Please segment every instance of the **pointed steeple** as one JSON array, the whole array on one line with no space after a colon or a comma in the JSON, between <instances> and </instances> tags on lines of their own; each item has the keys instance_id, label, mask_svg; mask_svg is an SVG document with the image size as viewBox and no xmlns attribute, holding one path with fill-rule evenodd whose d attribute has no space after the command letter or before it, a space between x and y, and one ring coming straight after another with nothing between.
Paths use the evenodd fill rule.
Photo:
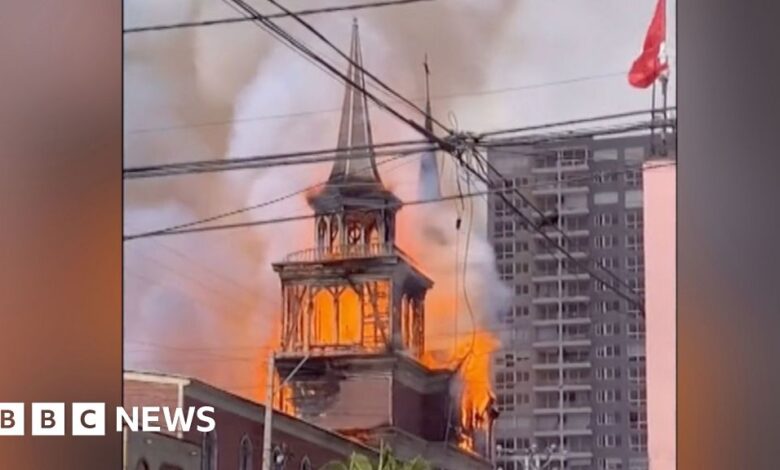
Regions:
<instances>
[{"instance_id":1,"label":"pointed steeple","mask_svg":"<svg viewBox=\"0 0 780 470\"><path fill-rule=\"evenodd\" d=\"M436 151L432 150L422 154L420 165L420 173L419 190L420 198L425 200L430 199L435 199L441 196ZM425 110L426 114L425 121L425 129L432 134L433 130L432 110L430 96L429 77L430 73L426 54L424 63L426 94L426 103Z\"/></svg>"},{"instance_id":2,"label":"pointed steeple","mask_svg":"<svg viewBox=\"0 0 780 470\"><path fill-rule=\"evenodd\" d=\"M360 45L358 24L355 18L353 25L350 52L351 61L346 75L352 83L357 84L357 88L351 84L347 83L344 97L339 131L336 160L330 175L329 182L338 184L351 183L381 183L374 156L373 143L366 96L360 89L365 89L365 80L362 68L362 55Z\"/></svg>"}]
</instances>

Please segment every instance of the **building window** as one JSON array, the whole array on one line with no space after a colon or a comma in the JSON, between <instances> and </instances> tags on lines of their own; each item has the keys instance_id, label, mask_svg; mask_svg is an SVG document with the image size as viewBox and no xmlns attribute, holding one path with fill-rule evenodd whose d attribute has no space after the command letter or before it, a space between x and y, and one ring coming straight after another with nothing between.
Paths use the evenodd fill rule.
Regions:
<instances>
[{"instance_id":1,"label":"building window","mask_svg":"<svg viewBox=\"0 0 780 470\"><path fill-rule=\"evenodd\" d=\"M597 391L596 396L597 403L609 403L620 402L622 398L620 390L616 389L606 389Z\"/></svg>"},{"instance_id":2,"label":"building window","mask_svg":"<svg viewBox=\"0 0 780 470\"><path fill-rule=\"evenodd\" d=\"M513 280L514 276L514 265L507 263L500 263L497 265L497 269L500 279L504 281L509 281Z\"/></svg>"},{"instance_id":3,"label":"building window","mask_svg":"<svg viewBox=\"0 0 780 470\"><path fill-rule=\"evenodd\" d=\"M519 284L515 285L515 294L518 295L527 295L529 292L529 288L528 284Z\"/></svg>"},{"instance_id":4,"label":"building window","mask_svg":"<svg viewBox=\"0 0 780 470\"><path fill-rule=\"evenodd\" d=\"M602 192L594 194L594 204L598 205L617 204L619 197L617 192Z\"/></svg>"},{"instance_id":5,"label":"building window","mask_svg":"<svg viewBox=\"0 0 780 470\"><path fill-rule=\"evenodd\" d=\"M638 322L632 322L627 325L627 334L628 338L633 339L645 339L645 327L644 323Z\"/></svg>"},{"instance_id":6,"label":"building window","mask_svg":"<svg viewBox=\"0 0 780 470\"><path fill-rule=\"evenodd\" d=\"M251 439L246 435L244 435L241 442L239 453L239 466L240 470L252 470L253 454L253 447Z\"/></svg>"},{"instance_id":7,"label":"building window","mask_svg":"<svg viewBox=\"0 0 780 470\"><path fill-rule=\"evenodd\" d=\"M497 393L497 407L499 411L504 412L513 411L515 403L515 395L506 393Z\"/></svg>"},{"instance_id":8,"label":"building window","mask_svg":"<svg viewBox=\"0 0 780 470\"><path fill-rule=\"evenodd\" d=\"M609 269L618 269L618 259L613 257L601 257L596 260L595 265L596 269L602 268Z\"/></svg>"},{"instance_id":9,"label":"building window","mask_svg":"<svg viewBox=\"0 0 780 470\"><path fill-rule=\"evenodd\" d=\"M624 158L627 165L637 164L641 164L645 157L645 151L644 147L630 147L624 149Z\"/></svg>"},{"instance_id":10,"label":"building window","mask_svg":"<svg viewBox=\"0 0 780 470\"><path fill-rule=\"evenodd\" d=\"M509 214L509 210L507 205L506 205L502 199L496 199L494 207L495 207L495 215L501 217L499 216L504 216Z\"/></svg>"},{"instance_id":11,"label":"building window","mask_svg":"<svg viewBox=\"0 0 780 470\"><path fill-rule=\"evenodd\" d=\"M500 242L495 244L495 251L496 259L498 260L511 259L514 253L513 250L514 245L511 243L504 243Z\"/></svg>"},{"instance_id":12,"label":"building window","mask_svg":"<svg viewBox=\"0 0 780 470\"><path fill-rule=\"evenodd\" d=\"M643 235L641 234L626 235L626 249L633 251L638 251L642 249L643 243Z\"/></svg>"},{"instance_id":13,"label":"building window","mask_svg":"<svg viewBox=\"0 0 780 470\"><path fill-rule=\"evenodd\" d=\"M516 404L519 406L526 405L530 402L530 398L528 394L526 393L518 393L516 396Z\"/></svg>"},{"instance_id":14,"label":"building window","mask_svg":"<svg viewBox=\"0 0 780 470\"><path fill-rule=\"evenodd\" d=\"M620 334L620 323L597 323L594 328L595 334L598 336L614 336Z\"/></svg>"},{"instance_id":15,"label":"building window","mask_svg":"<svg viewBox=\"0 0 780 470\"><path fill-rule=\"evenodd\" d=\"M637 209L632 211L628 211L625 215L625 221L627 229L635 230L639 230L643 229L643 213Z\"/></svg>"},{"instance_id":16,"label":"building window","mask_svg":"<svg viewBox=\"0 0 780 470\"><path fill-rule=\"evenodd\" d=\"M624 179L627 186L632 187L640 187L642 184L642 170L628 170L624 175Z\"/></svg>"},{"instance_id":17,"label":"building window","mask_svg":"<svg viewBox=\"0 0 780 470\"><path fill-rule=\"evenodd\" d=\"M627 271L634 273L642 273L644 270L644 259L642 255L635 255L626 257L626 267Z\"/></svg>"},{"instance_id":18,"label":"building window","mask_svg":"<svg viewBox=\"0 0 780 470\"><path fill-rule=\"evenodd\" d=\"M597 436L597 446L601 448L613 448L620 447L622 443L621 435L616 434L606 434Z\"/></svg>"},{"instance_id":19,"label":"building window","mask_svg":"<svg viewBox=\"0 0 780 470\"><path fill-rule=\"evenodd\" d=\"M598 459L597 466L598 470L623 470L624 468L622 460L618 458L606 458L602 459Z\"/></svg>"},{"instance_id":20,"label":"building window","mask_svg":"<svg viewBox=\"0 0 780 470\"><path fill-rule=\"evenodd\" d=\"M616 380L621 378L621 369L617 367L608 367L604 368L598 368L596 371L596 375L597 379L602 380Z\"/></svg>"},{"instance_id":21,"label":"building window","mask_svg":"<svg viewBox=\"0 0 780 470\"><path fill-rule=\"evenodd\" d=\"M284 470L287 458L286 452L281 447L277 446L273 448L272 457L272 470Z\"/></svg>"},{"instance_id":22,"label":"building window","mask_svg":"<svg viewBox=\"0 0 780 470\"><path fill-rule=\"evenodd\" d=\"M597 415L596 420L597 424L601 426L611 426L619 424L621 420L621 414L618 412L610 412L608 413L601 413Z\"/></svg>"},{"instance_id":23,"label":"building window","mask_svg":"<svg viewBox=\"0 0 780 470\"><path fill-rule=\"evenodd\" d=\"M594 182L598 184L611 183L615 183L618 181L618 177L617 173L613 172L598 172L594 177Z\"/></svg>"},{"instance_id":24,"label":"building window","mask_svg":"<svg viewBox=\"0 0 780 470\"><path fill-rule=\"evenodd\" d=\"M594 238L594 246L597 248L604 249L616 247L618 243L617 237L613 235L601 235Z\"/></svg>"},{"instance_id":25,"label":"building window","mask_svg":"<svg viewBox=\"0 0 780 470\"><path fill-rule=\"evenodd\" d=\"M619 357L621 354L621 350L619 345L604 345L597 348L596 353L597 358L608 358Z\"/></svg>"},{"instance_id":26,"label":"building window","mask_svg":"<svg viewBox=\"0 0 780 470\"><path fill-rule=\"evenodd\" d=\"M593 159L595 162L604 161L614 161L618 159L618 153L617 149L601 149L593 152Z\"/></svg>"},{"instance_id":27,"label":"building window","mask_svg":"<svg viewBox=\"0 0 780 470\"><path fill-rule=\"evenodd\" d=\"M635 452L641 452L643 453L647 451L647 433L638 433L636 434L631 434L630 439L630 449Z\"/></svg>"},{"instance_id":28,"label":"building window","mask_svg":"<svg viewBox=\"0 0 780 470\"><path fill-rule=\"evenodd\" d=\"M612 301L601 301L596 304L596 309L597 313L603 314L610 313L616 313L620 311L620 301L616 300Z\"/></svg>"},{"instance_id":29,"label":"building window","mask_svg":"<svg viewBox=\"0 0 780 470\"><path fill-rule=\"evenodd\" d=\"M647 430L647 411L631 411L629 414L629 425L632 430Z\"/></svg>"},{"instance_id":30,"label":"building window","mask_svg":"<svg viewBox=\"0 0 780 470\"><path fill-rule=\"evenodd\" d=\"M613 213L600 213L594 217L594 225L603 227L604 226L612 226L617 224L618 219L617 214Z\"/></svg>"},{"instance_id":31,"label":"building window","mask_svg":"<svg viewBox=\"0 0 780 470\"><path fill-rule=\"evenodd\" d=\"M643 194L641 189L634 190L627 190L625 193L625 205L626 209L632 209L641 208L643 205Z\"/></svg>"},{"instance_id":32,"label":"building window","mask_svg":"<svg viewBox=\"0 0 780 470\"><path fill-rule=\"evenodd\" d=\"M494 224L494 236L497 238L508 238L512 236L515 232L515 228L514 221L496 221Z\"/></svg>"},{"instance_id":33,"label":"building window","mask_svg":"<svg viewBox=\"0 0 780 470\"><path fill-rule=\"evenodd\" d=\"M633 406L645 406L647 398L647 393L645 388L641 388L639 389L635 389L629 390L629 403Z\"/></svg>"},{"instance_id":34,"label":"building window","mask_svg":"<svg viewBox=\"0 0 780 470\"><path fill-rule=\"evenodd\" d=\"M201 458L201 470L217 470L218 466L218 454L217 435L215 429L203 435Z\"/></svg>"}]
</instances>

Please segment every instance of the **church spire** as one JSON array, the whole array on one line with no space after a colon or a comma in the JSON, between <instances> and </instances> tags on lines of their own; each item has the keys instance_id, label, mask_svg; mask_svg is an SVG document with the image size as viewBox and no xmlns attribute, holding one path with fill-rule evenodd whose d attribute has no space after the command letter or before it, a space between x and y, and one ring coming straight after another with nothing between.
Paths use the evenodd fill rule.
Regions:
<instances>
[{"instance_id":1,"label":"church spire","mask_svg":"<svg viewBox=\"0 0 780 470\"><path fill-rule=\"evenodd\" d=\"M342 113L339 131L336 160L330 175L329 182L340 184L349 183L381 183L374 156L373 143L366 96L361 89L365 90L365 80L362 68L362 55L360 46L358 24L355 18L353 25L350 52L351 61L346 75L357 87L347 83L343 101Z\"/></svg>"},{"instance_id":2,"label":"church spire","mask_svg":"<svg viewBox=\"0 0 780 470\"><path fill-rule=\"evenodd\" d=\"M436 153L433 149L421 155L420 170L419 193L421 199L426 200L439 198L441 195ZM425 113L425 128L429 133L433 134L433 124L430 94L429 78L430 72L426 54L424 63L425 77L426 98Z\"/></svg>"}]
</instances>

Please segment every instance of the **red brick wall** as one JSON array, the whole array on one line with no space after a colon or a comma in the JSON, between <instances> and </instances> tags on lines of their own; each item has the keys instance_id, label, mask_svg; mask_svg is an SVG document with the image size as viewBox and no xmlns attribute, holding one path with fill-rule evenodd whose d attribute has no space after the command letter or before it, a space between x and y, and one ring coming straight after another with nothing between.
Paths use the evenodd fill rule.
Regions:
<instances>
[{"instance_id":1,"label":"red brick wall","mask_svg":"<svg viewBox=\"0 0 780 470\"><path fill-rule=\"evenodd\" d=\"M136 407L149 406L166 407L173 409L178 406L179 392L179 386L175 384L129 380L125 380L123 386L124 393L123 406L126 412L131 416L131 408ZM171 434L164 430L161 433Z\"/></svg>"},{"instance_id":2,"label":"red brick wall","mask_svg":"<svg viewBox=\"0 0 780 470\"><path fill-rule=\"evenodd\" d=\"M219 469L238 469L241 442L244 435L250 436L253 446L253 469L260 470L262 461L262 449L263 425L255 420L216 407L215 414ZM349 453L341 439L334 436L329 436L332 440L330 445L321 446L303 439L298 436L280 431L275 431L273 438L273 445L287 445L288 458L285 470L296 470L300 468L301 461L306 455L310 459L313 469L317 469L335 459L344 459L343 453ZM203 438L203 434L193 429L183 437L188 441L201 445ZM210 405L189 397L185 397L185 406L205 406ZM257 420L261 419L262 408L257 407ZM300 426L307 426L301 422Z\"/></svg>"}]
</instances>

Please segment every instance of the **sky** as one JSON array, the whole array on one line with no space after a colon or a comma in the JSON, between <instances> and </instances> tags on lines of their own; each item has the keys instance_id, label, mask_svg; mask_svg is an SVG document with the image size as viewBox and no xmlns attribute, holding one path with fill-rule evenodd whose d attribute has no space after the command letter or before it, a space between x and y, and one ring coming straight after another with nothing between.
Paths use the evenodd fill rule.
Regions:
<instances>
[{"instance_id":1,"label":"sky","mask_svg":"<svg viewBox=\"0 0 780 470\"><path fill-rule=\"evenodd\" d=\"M650 108L650 91L629 87L626 73L640 49L656 0L437 0L407 5L305 17L343 50L347 50L353 16L359 20L364 66L404 95L418 101L424 96L423 57L429 56L434 117L460 130L485 131ZM335 145L343 85L285 47L250 22L162 32L125 35L125 166L247 156L266 153L331 148ZM156 368L196 375L241 393L254 394L260 386L252 377L267 352L260 348L272 333L278 307L278 282L269 265L285 253L307 247L310 229L303 224L141 240L126 243L125 333L128 368ZM323 180L329 167L321 165L127 181L125 185L125 234L156 229L254 204ZM125 27L238 16L236 12L219 0L126 0ZM418 137L402 123L374 108L370 110L376 143ZM394 167L381 168L384 181L405 200L415 193L416 169L413 163ZM224 222L308 213L304 198L295 198ZM668 48L671 64L670 104L675 99L675 2L668 1ZM347 65L289 19L277 23L343 68ZM311 8L310 0L286 0L283 4L292 9ZM251 0L262 13L275 11L266 1ZM358 1L322 0L317 6L346 4ZM408 116L418 118L411 110L395 103ZM474 229L481 230L479 216Z\"/></svg>"}]
</instances>

